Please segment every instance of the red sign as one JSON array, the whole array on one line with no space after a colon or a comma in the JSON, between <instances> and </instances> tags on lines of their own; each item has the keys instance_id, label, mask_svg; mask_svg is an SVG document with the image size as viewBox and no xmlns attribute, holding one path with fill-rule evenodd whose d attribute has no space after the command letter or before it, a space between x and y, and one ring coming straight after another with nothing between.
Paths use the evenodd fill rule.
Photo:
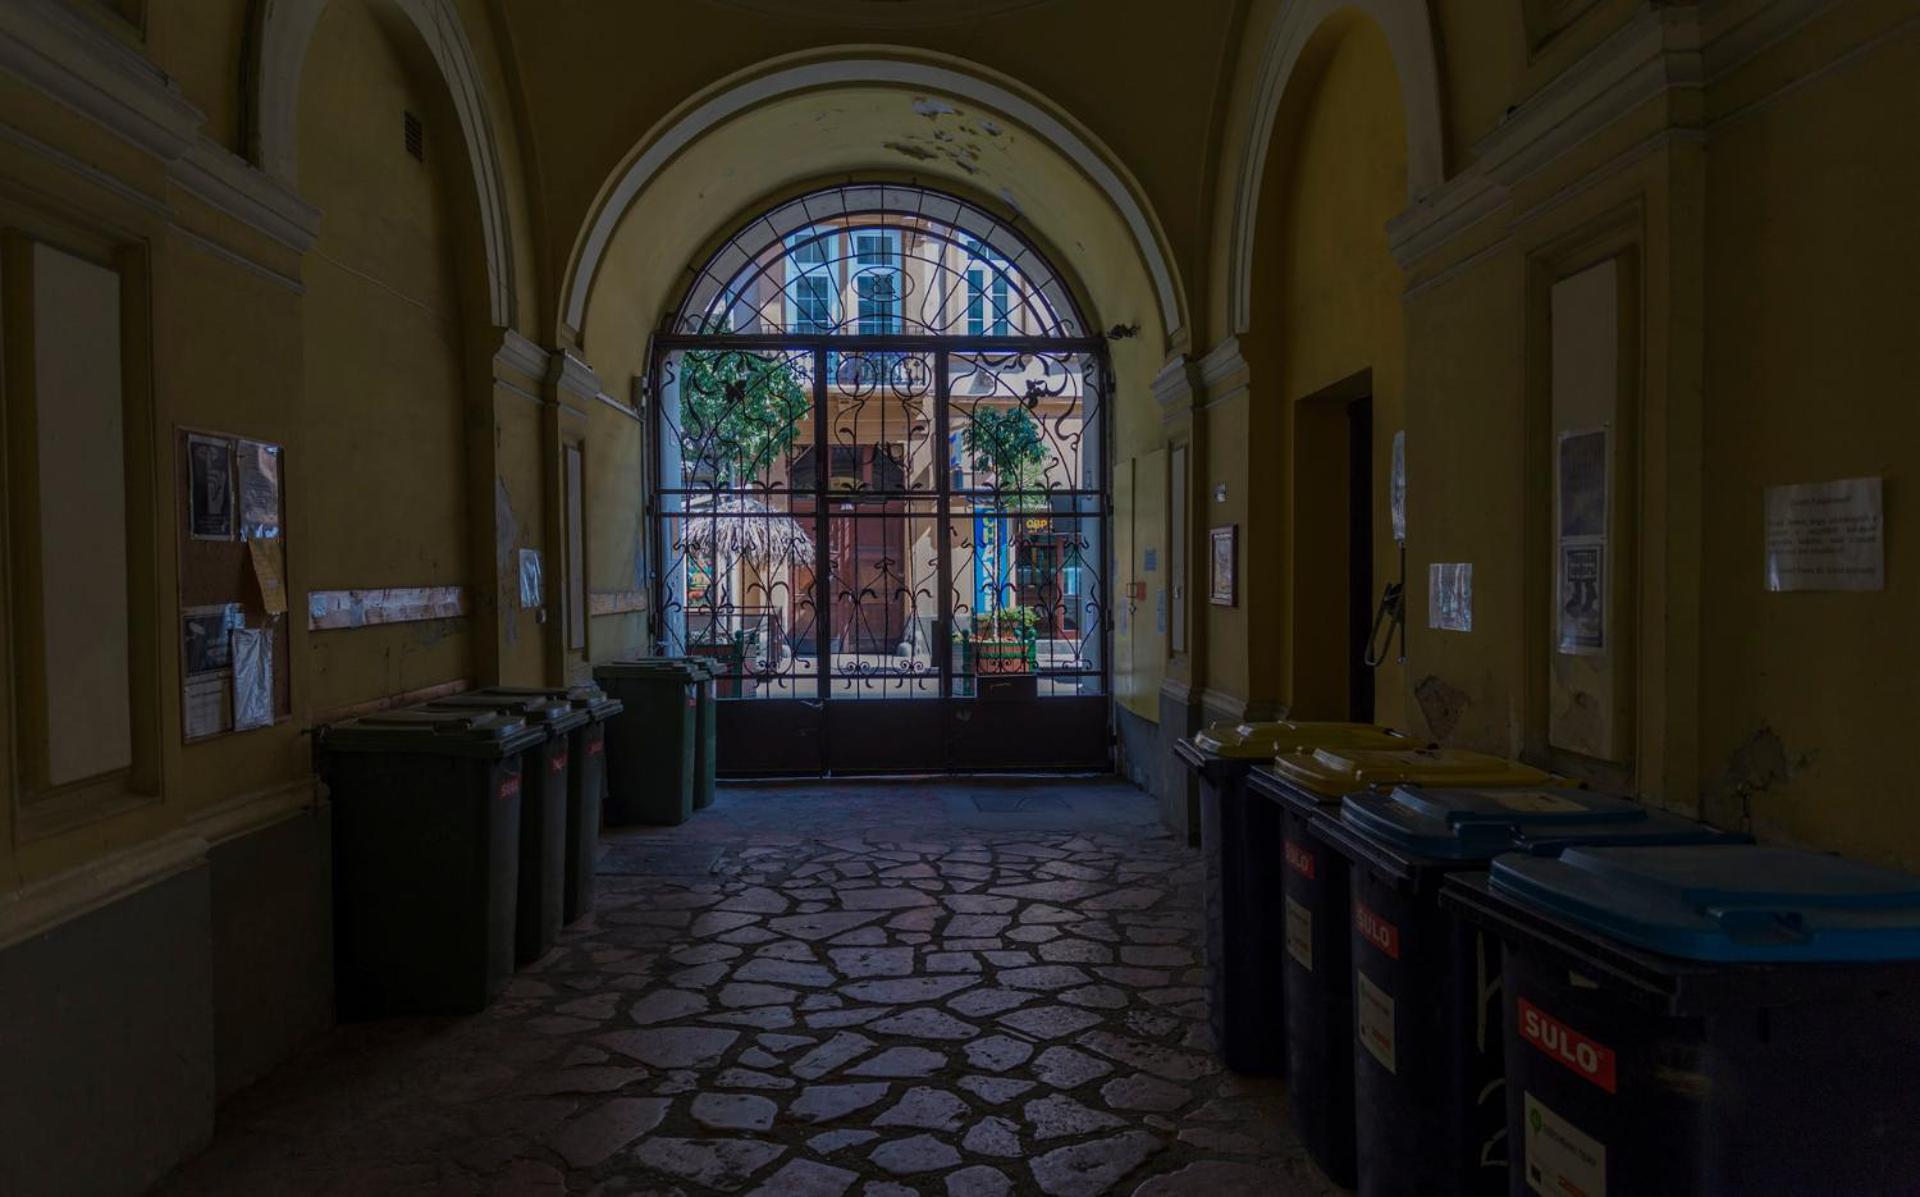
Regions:
<instances>
[{"instance_id":1,"label":"red sign","mask_svg":"<svg viewBox=\"0 0 1920 1197\"><path fill-rule=\"evenodd\" d=\"M604 751L604 741L601 739L594 739L589 742L587 749L589 756L594 756L603 755Z\"/></svg>"},{"instance_id":2,"label":"red sign","mask_svg":"<svg viewBox=\"0 0 1920 1197\"><path fill-rule=\"evenodd\" d=\"M1286 863L1296 872L1309 879L1316 878L1317 866L1315 854L1291 841L1283 841L1283 852Z\"/></svg>"},{"instance_id":3,"label":"red sign","mask_svg":"<svg viewBox=\"0 0 1920 1197\"><path fill-rule=\"evenodd\" d=\"M1564 1066L1611 1094L1616 1092L1616 1063L1614 1051L1583 1035L1538 1008L1523 997L1518 999L1519 1030L1522 1038Z\"/></svg>"},{"instance_id":4,"label":"red sign","mask_svg":"<svg viewBox=\"0 0 1920 1197\"><path fill-rule=\"evenodd\" d=\"M1400 935L1397 927L1379 916L1361 903L1354 902L1354 926L1364 939L1392 959L1400 959Z\"/></svg>"},{"instance_id":5,"label":"red sign","mask_svg":"<svg viewBox=\"0 0 1920 1197\"><path fill-rule=\"evenodd\" d=\"M507 777L501 783L496 797L501 801L506 801L518 796L521 791L522 780L520 774L516 773Z\"/></svg>"},{"instance_id":6,"label":"red sign","mask_svg":"<svg viewBox=\"0 0 1920 1197\"><path fill-rule=\"evenodd\" d=\"M550 774L560 774L567 769L569 762L569 754L563 751L552 758L549 764Z\"/></svg>"}]
</instances>

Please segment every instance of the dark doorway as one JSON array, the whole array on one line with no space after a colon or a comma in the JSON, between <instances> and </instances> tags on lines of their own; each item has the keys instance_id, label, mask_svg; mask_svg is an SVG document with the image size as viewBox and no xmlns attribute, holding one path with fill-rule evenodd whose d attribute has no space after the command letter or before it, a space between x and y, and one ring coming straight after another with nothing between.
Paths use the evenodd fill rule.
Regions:
<instances>
[{"instance_id":1,"label":"dark doorway","mask_svg":"<svg viewBox=\"0 0 1920 1197\"><path fill-rule=\"evenodd\" d=\"M1348 614L1347 643L1349 720L1370 723L1374 717L1376 694L1376 673L1366 662L1374 596L1373 424L1371 395L1349 400L1347 407L1348 447Z\"/></svg>"}]
</instances>

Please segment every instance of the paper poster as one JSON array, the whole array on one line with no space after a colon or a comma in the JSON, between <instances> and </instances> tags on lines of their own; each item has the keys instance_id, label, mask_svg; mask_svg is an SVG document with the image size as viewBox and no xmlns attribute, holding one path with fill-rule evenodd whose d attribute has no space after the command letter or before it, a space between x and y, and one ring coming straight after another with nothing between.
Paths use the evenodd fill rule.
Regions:
<instances>
[{"instance_id":1,"label":"paper poster","mask_svg":"<svg viewBox=\"0 0 1920 1197\"><path fill-rule=\"evenodd\" d=\"M1578 544L1562 543L1558 581L1558 648L1562 654L1581 655L1600 653L1605 647L1604 612L1605 608L1604 569L1605 543Z\"/></svg>"},{"instance_id":2,"label":"paper poster","mask_svg":"<svg viewBox=\"0 0 1920 1197\"><path fill-rule=\"evenodd\" d=\"M187 677L183 687L183 704L182 711L184 739L194 740L224 733L230 725L230 693L227 670Z\"/></svg>"},{"instance_id":3,"label":"paper poster","mask_svg":"<svg viewBox=\"0 0 1920 1197\"><path fill-rule=\"evenodd\" d=\"M1560 433L1556 466L1558 486L1557 501L1556 643L1559 653L1570 655L1598 655L1607 649L1607 599L1606 576L1609 523L1609 431L1603 428Z\"/></svg>"},{"instance_id":4,"label":"paper poster","mask_svg":"<svg viewBox=\"0 0 1920 1197\"><path fill-rule=\"evenodd\" d=\"M1561 433L1559 445L1559 503L1560 535L1563 540L1590 537L1604 537L1607 532L1607 429Z\"/></svg>"},{"instance_id":5,"label":"paper poster","mask_svg":"<svg viewBox=\"0 0 1920 1197\"><path fill-rule=\"evenodd\" d=\"M1405 452L1405 430L1395 433L1393 438L1390 486L1390 504L1392 535L1395 541L1404 546L1407 539L1407 515L1406 511L1407 487Z\"/></svg>"},{"instance_id":6,"label":"paper poster","mask_svg":"<svg viewBox=\"0 0 1920 1197\"><path fill-rule=\"evenodd\" d=\"M233 462L233 444L225 439L188 433L189 499L190 537L199 540L233 540L235 533Z\"/></svg>"},{"instance_id":7,"label":"paper poster","mask_svg":"<svg viewBox=\"0 0 1920 1197\"><path fill-rule=\"evenodd\" d=\"M523 548L518 551L520 607L525 608L537 608L543 606L544 598L541 554L538 550Z\"/></svg>"},{"instance_id":8,"label":"paper poster","mask_svg":"<svg viewBox=\"0 0 1920 1197\"><path fill-rule=\"evenodd\" d=\"M272 663L272 634L270 628L239 628L231 633L233 729L237 731L272 725L274 718Z\"/></svg>"},{"instance_id":9,"label":"paper poster","mask_svg":"<svg viewBox=\"0 0 1920 1197\"><path fill-rule=\"evenodd\" d=\"M239 508L241 535L248 540L278 538L281 533L280 500L280 450L278 446L241 439L237 447Z\"/></svg>"},{"instance_id":10,"label":"paper poster","mask_svg":"<svg viewBox=\"0 0 1920 1197\"><path fill-rule=\"evenodd\" d=\"M1765 497L1766 536L1765 587L1770 591L1870 591L1884 589L1884 527L1882 478L1874 477L1768 488Z\"/></svg>"},{"instance_id":11,"label":"paper poster","mask_svg":"<svg viewBox=\"0 0 1920 1197\"><path fill-rule=\"evenodd\" d=\"M230 667L230 635L233 629L241 625L241 607L237 604L218 604L186 608L182 613L183 672L188 676L202 675L225 670Z\"/></svg>"},{"instance_id":12,"label":"paper poster","mask_svg":"<svg viewBox=\"0 0 1920 1197\"><path fill-rule=\"evenodd\" d=\"M264 609L269 616L284 615L288 609L283 567L283 543L276 535L271 538L252 537L248 541L249 553L254 573L262 598Z\"/></svg>"},{"instance_id":13,"label":"paper poster","mask_svg":"<svg viewBox=\"0 0 1920 1197\"><path fill-rule=\"evenodd\" d=\"M1473 567L1471 563L1431 563L1429 567L1429 627L1433 629L1467 632L1472 631L1473 589Z\"/></svg>"}]
</instances>

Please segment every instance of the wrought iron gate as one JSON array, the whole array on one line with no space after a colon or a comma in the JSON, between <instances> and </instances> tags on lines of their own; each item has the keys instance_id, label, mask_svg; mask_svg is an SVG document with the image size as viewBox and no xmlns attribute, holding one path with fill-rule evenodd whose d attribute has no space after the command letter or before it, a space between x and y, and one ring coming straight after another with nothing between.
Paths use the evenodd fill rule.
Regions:
<instances>
[{"instance_id":1,"label":"wrought iron gate","mask_svg":"<svg viewBox=\"0 0 1920 1197\"><path fill-rule=\"evenodd\" d=\"M1110 760L1106 343L1082 334L1060 281L1012 230L962 202L921 190L879 185L811 194L759 218L701 268L673 327L653 341L650 513L654 551L654 634L662 653L711 657L720 667L721 768L737 774L1105 767Z\"/></svg>"}]
</instances>

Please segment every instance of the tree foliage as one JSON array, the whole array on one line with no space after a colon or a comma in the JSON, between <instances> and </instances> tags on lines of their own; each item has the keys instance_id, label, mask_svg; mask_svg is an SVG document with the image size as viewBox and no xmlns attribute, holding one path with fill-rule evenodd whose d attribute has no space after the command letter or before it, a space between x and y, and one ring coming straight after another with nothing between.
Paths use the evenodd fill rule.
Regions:
<instances>
[{"instance_id":1,"label":"tree foliage","mask_svg":"<svg viewBox=\"0 0 1920 1197\"><path fill-rule=\"evenodd\" d=\"M810 396L799 369L788 357L735 350L701 350L685 353L681 362L682 437L688 448L687 457L713 471L720 485L743 485L761 476L791 448L798 436L798 424L810 411Z\"/></svg>"},{"instance_id":2,"label":"tree foliage","mask_svg":"<svg viewBox=\"0 0 1920 1197\"><path fill-rule=\"evenodd\" d=\"M1026 407L992 408L983 405L974 411L962 435L963 446L976 470L991 470L1000 491L1037 491L1045 488L1046 467L1049 455L1037 421Z\"/></svg>"}]
</instances>

